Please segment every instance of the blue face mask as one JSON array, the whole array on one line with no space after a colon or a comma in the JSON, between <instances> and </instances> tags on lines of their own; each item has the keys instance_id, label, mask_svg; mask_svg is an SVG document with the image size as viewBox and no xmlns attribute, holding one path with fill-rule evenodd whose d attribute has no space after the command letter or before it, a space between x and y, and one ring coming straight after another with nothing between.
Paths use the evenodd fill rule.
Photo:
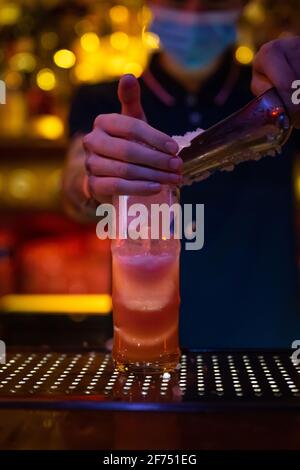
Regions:
<instances>
[{"instance_id":1,"label":"blue face mask","mask_svg":"<svg viewBox=\"0 0 300 470\"><path fill-rule=\"evenodd\" d=\"M240 13L239 11L224 11L190 12L179 10L153 6L152 10L154 18L150 29L160 37L162 48L180 65L189 70L196 70L205 68L215 61L227 48L235 43L237 35L237 30L236 26Z\"/></svg>"}]
</instances>

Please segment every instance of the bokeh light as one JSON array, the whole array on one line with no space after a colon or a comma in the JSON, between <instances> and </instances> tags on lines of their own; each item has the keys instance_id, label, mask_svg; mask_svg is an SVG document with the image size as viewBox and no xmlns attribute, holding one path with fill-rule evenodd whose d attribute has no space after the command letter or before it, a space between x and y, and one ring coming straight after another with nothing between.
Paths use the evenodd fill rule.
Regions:
<instances>
[{"instance_id":1,"label":"bokeh light","mask_svg":"<svg viewBox=\"0 0 300 470\"><path fill-rule=\"evenodd\" d=\"M110 42L112 47L117 50L125 50L128 46L129 42L129 38L127 34L125 32L117 31L119 32L114 32L110 37Z\"/></svg>"},{"instance_id":2,"label":"bokeh light","mask_svg":"<svg viewBox=\"0 0 300 470\"><path fill-rule=\"evenodd\" d=\"M10 29L14 28L13 20L20 14L17 25L22 25L25 34L16 34L16 39L12 41L13 47L7 47L0 55L0 59L4 64L3 77L7 85L7 92L11 94L9 111L10 117L2 134L16 135L39 136L52 139L55 134L60 138L62 131L46 125L42 119L38 125L35 121L33 132L33 118L26 119L26 117L45 112L50 115L65 116L74 91L74 87L82 83L93 84L119 78L123 73L131 73L138 77L142 74L151 53L159 49L160 45L159 37L146 29L152 19L151 9L136 1L126 3L120 0L115 2L106 2L99 8L97 3L89 0L78 0L86 4L86 9L74 8L74 16L67 9L67 0L42 0L39 7L36 0L28 0L23 3L16 0L0 1L0 17L12 25ZM57 24L51 20L51 14L58 15L59 20ZM54 12L57 6L61 6L61 13ZM51 98L40 91L51 92ZM11 5L8 9L3 10L3 5ZM38 22L35 29L34 21ZM39 89L35 90L35 84Z\"/></svg>"},{"instance_id":3,"label":"bokeh light","mask_svg":"<svg viewBox=\"0 0 300 470\"><path fill-rule=\"evenodd\" d=\"M80 42L81 46L83 50L89 53L94 52L99 48L100 44L100 40L97 34L96 34L92 32L88 32L90 33L86 33L81 37Z\"/></svg>"},{"instance_id":4,"label":"bokeh light","mask_svg":"<svg viewBox=\"0 0 300 470\"><path fill-rule=\"evenodd\" d=\"M21 6L14 2L10 2L0 6L0 25L5 26L13 25L17 22L21 15Z\"/></svg>"},{"instance_id":5,"label":"bokeh light","mask_svg":"<svg viewBox=\"0 0 300 470\"><path fill-rule=\"evenodd\" d=\"M115 5L110 9L109 13L111 20L115 23L121 24L127 22L129 18L129 12L127 7L123 5Z\"/></svg>"},{"instance_id":6,"label":"bokeh light","mask_svg":"<svg viewBox=\"0 0 300 470\"><path fill-rule=\"evenodd\" d=\"M8 89L17 89L21 87L23 82L23 78L22 74L16 71L9 71L5 74L4 79L5 83Z\"/></svg>"},{"instance_id":7,"label":"bokeh light","mask_svg":"<svg viewBox=\"0 0 300 470\"><path fill-rule=\"evenodd\" d=\"M62 49L57 51L54 55L54 61L57 66L61 68L67 69L71 68L75 65L76 61L76 57L74 53L71 51L67 49Z\"/></svg>"},{"instance_id":8,"label":"bokeh light","mask_svg":"<svg viewBox=\"0 0 300 470\"><path fill-rule=\"evenodd\" d=\"M245 6L243 14L246 19L253 24L258 25L264 23L266 17L266 13L264 8L262 4L261 4L256 1L252 1Z\"/></svg>"},{"instance_id":9,"label":"bokeh light","mask_svg":"<svg viewBox=\"0 0 300 470\"><path fill-rule=\"evenodd\" d=\"M33 129L35 134L40 137L46 139L51 140L55 140L63 137L64 133L64 125L62 121L58 116L52 115L43 115L36 118L33 122Z\"/></svg>"},{"instance_id":10,"label":"bokeh light","mask_svg":"<svg viewBox=\"0 0 300 470\"><path fill-rule=\"evenodd\" d=\"M9 195L14 198L21 200L29 198L33 193L35 188L36 182L36 178L35 174L31 171L26 169L18 169L11 172L8 183L8 187Z\"/></svg>"},{"instance_id":11,"label":"bokeh light","mask_svg":"<svg viewBox=\"0 0 300 470\"><path fill-rule=\"evenodd\" d=\"M38 72L36 80L39 87L41 89L45 91L50 91L54 89L56 85L56 78L54 73L52 70L48 68L44 68Z\"/></svg>"},{"instance_id":12,"label":"bokeh light","mask_svg":"<svg viewBox=\"0 0 300 470\"><path fill-rule=\"evenodd\" d=\"M36 66L36 59L32 53L26 52L21 52L12 56L9 62L11 69L15 71L19 71L29 73L33 72Z\"/></svg>"},{"instance_id":13,"label":"bokeh light","mask_svg":"<svg viewBox=\"0 0 300 470\"><path fill-rule=\"evenodd\" d=\"M248 46L242 46L242 45L238 47L235 53L236 60L240 63L244 65L252 64L251 63L254 58L254 54L255 56L253 49Z\"/></svg>"}]
</instances>

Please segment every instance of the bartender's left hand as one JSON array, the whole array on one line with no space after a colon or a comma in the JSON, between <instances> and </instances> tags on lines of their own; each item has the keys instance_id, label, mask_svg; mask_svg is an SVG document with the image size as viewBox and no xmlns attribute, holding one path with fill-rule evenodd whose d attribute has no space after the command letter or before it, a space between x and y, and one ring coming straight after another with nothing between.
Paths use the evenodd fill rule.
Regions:
<instances>
[{"instance_id":1,"label":"bartender's left hand","mask_svg":"<svg viewBox=\"0 0 300 470\"><path fill-rule=\"evenodd\" d=\"M252 90L257 96L270 88L275 87L283 100L286 107L293 121L294 126L300 129L300 40L300 36L297 36L284 39L278 39L267 43L261 47L255 58L253 65ZM292 97L297 100L298 104L293 102Z\"/></svg>"}]
</instances>

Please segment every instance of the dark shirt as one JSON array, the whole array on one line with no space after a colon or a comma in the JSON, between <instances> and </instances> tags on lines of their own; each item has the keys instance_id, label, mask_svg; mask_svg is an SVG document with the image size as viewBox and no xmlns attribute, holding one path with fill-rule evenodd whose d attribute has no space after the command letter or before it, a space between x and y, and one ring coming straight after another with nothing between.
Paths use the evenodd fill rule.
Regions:
<instances>
[{"instance_id":1,"label":"dark shirt","mask_svg":"<svg viewBox=\"0 0 300 470\"><path fill-rule=\"evenodd\" d=\"M294 232L292 185L292 158L300 144L296 131L278 158L267 157L258 162L241 163L232 173L220 172L203 181L181 189L181 203L205 203L205 244L201 251L187 251L182 247L181 264L181 344L190 348L241 347L290 347L293 340L300 338L300 309L298 303L297 271ZM142 102L149 124L171 135L181 135L198 127L207 128L241 107L253 98L250 91L251 69L234 64L230 50L216 74L204 84L198 93L190 94L161 68L158 55L154 56L147 71L140 80L142 92ZM89 132L92 128L94 118L101 113L121 112L117 96L117 82L89 85L80 87L74 99L70 116L70 133Z\"/></svg>"}]
</instances>

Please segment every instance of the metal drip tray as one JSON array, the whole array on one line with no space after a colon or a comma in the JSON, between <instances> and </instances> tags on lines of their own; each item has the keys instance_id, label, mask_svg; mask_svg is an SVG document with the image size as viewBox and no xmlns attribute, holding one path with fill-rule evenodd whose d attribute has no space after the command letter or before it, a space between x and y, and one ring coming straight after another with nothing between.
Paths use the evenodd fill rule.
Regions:
<instances>
[{"instance_id":1,"label":"metal drip tray","mask_svg":"<svg viewBox=\"0 0 300 470\"><path fill-rule=\"evenodd\" d=\"M22 353L8 354L6 365L0 365L0 404L1 408L18 407L38 409L43 408L88 409L178 410L178 411L235 406L246 407L252 406L273 407L300 407L300 365L293 364L290 351L282 352L269 352L187 352L182 355L180 367L174 374L165 373L160 376L125 374L114 369L110 354L99 352L87 352L75 354L54 352L48 353Z\"/></svg>"}]
</instances>

